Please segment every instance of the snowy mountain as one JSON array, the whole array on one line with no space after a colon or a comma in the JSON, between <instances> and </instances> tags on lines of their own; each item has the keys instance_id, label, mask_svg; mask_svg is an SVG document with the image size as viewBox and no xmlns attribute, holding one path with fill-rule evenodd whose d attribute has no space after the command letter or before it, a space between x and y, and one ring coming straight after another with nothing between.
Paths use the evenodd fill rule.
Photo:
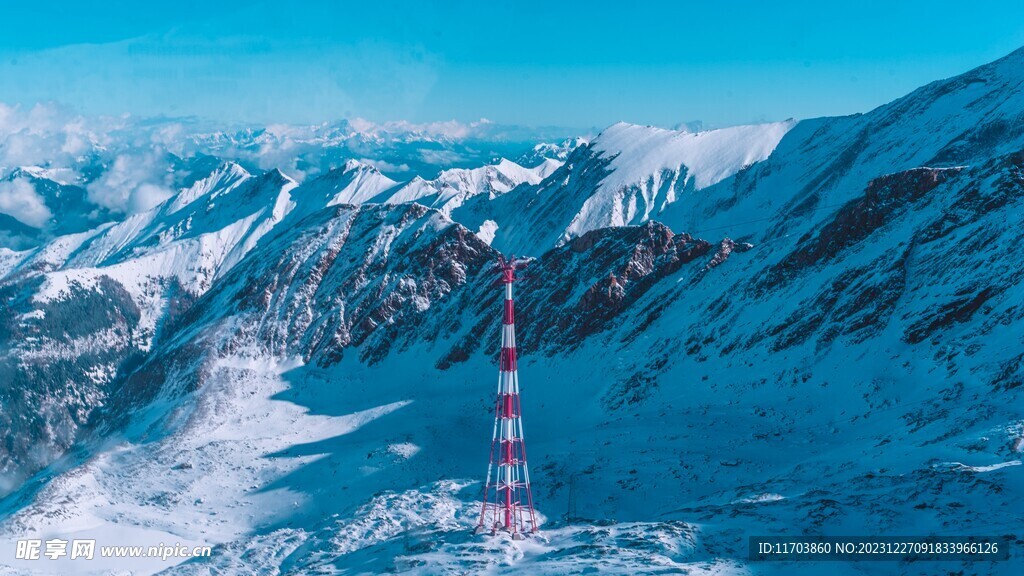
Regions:
<instances>
[{"instance_id":1,"label":"snowy mountain","mask_svg":"<svg viewBox=\"0 0 1024 576\"><path fill-rule=\"evenodd\" d=\"M866 114L692 133L616 124L557 162L527 168L509 161L400 184L366 163L352 162L300 185L281 174L217 161L153 209L21 252L0 251L0 456L0 559L13 571L80 572L80 564L14 562L13 540L28 537L96 538L100 544L172 542L215 545L213 556L177 564L146 558L131 565L137 573L561 573L592 570L612 573L801 574L805 565L748 562L748 536L772 534L1005 535L1021 543L1024 372L1021 251L1015 226L1024 207L1024 53L1023 49L987 66L934 83ZM491 267L500 250L532 257L515 291L523 414L542 537L522 542L472 537L491 430L500 305ZM1022 557L1016 549L1009 562L833 564L842 574L1016 573ZM95 573L125 569L125 560L105 559L87 567Z\"/></svg>"},{"instance_id":2,"label":"snowy mountain","mask_svg":"<svg viewBox=\"0 0 1024 576\"><path fill-rule=\"evenodd\" d=\"M10 172L0 182L0 241L9 248L22 249L37 245L53 237L87 231L115 218L108 209L90 202L85 188L63 180L60 173L35 167L20 167Z\"/></svg>"},{"instance_id":3,"label":"snowy mountain","mask_svg":"<svg viewBox=\"0 0 1024 576\"><path fill-rule=\"evenodd\" d=\"M343 167L332 170L305 185L301 195L308 199L313 209L326 205L347 204L357 204L377 200L381 194L396 187L399 183L384 175L373 166L350 159Z\"/></svg>"},{"instance_id":4,"label":"snowy mountain","mask_svg":"<svg viewBox=\"0 0 1024 576\"><path fill-rule=\"evenodd\" d=\"M801 121L790 131L767 160L722 182L711 194L695 195L689 203L672 206L662 218L676 226L730 228L731 223L766 218L776 219L783 229L805 218L817 220L828 217L831 209L860 194L870 180L884 175L920 167L950 167L980 164L993 158L1018 151L1022 136L1021 112L1024 107L1024 90L1021 67L1024 57L1019 50L1004 58L951 79L933 82L895 101L864 114L835 118L823 118ZM763 226L763 230L776 236L781 230L775 226Z\"/></svg>"},{"instance_id":5,"label":"snowy mountain","mask_svg":"<svg viewBox=\"0 0 1024 576\"><path fill-rule=\"evenodd\" d=\"M279 167L290 173L317 175L344 166L347 161L354 159L371 164L401 180L431 177L440 169L455 168L474 168L498 158L524 155L536 145L537 139L556 135L564 138L570 131L562 128L530 129L498 124L485 120L470 123L446 122L418 125L406 123L375 124L364 120L355 120L308 126L277 125L266 127L248 127L234 131L216 130L195 132L189 139L185 149L233 159L253 168ZM544 158L555 157L546 155L529 165L534 165Z\"/></svg>"},{"instance_id":6,"label":"snowy mountain","mask_svg":"<svg viewBox=\"0 0 1024 576\"><path fill-rule=\"evenodd\" d=\"M295 195L306 210L317 210L325 205L386 203L391 204L417 203L449 214L468 200L479 195L492 199L523 184L537 185L562 165L556 160L545 160L533 168L525 168L505 158L495 163L471 169L456 168L441 171L435 179L427 180L417 176L406 182L398 182L386 176L372 165L350 159L346 164L302 185Z\"/></svg>"},{"instance_id":7,"label":"snowy mountain","mask_svg":"<svg viewBox=\"0 0 1024 576\"><path fill-rule=\"evenodd\" d=\"M715 183L767 157L795 122L737 127L698 133L683 132L619 123L609 127L588 144L575 148L562 167L539 184L521 189L490 202L479 199L454 212L453 217L474 229L484 227L494 231L494 245L500 249L519 253L538 254L593 229L642 223L657 216L671 204Z\"/></svg>"},{"instance_id":8,"label":"snowy mountain","mask_svg":"<svg viewBox=\"0 0 1024 576\"><path fill-rule=\"evenodd\" d=\"M475 169L506 157L519 157L542 140L572 132L561 128L525 128L480 121L467 124L456 122L413 124L404 122L376 124L359 119L314 125L276 125L227 128L190 118L83 117L54 104L41 104L28 108L0 104L0 115L5 119L0 129L0 247L15 250L35 249L55 236L89 230L105 222L116 222L154 207L178 190L205 176L210 164L231 160L253 174L277 168L297 181L308 182L337 169L339 178L356 163L373 167L399 181L437 177L438 173L450 168ZM361 194L354 190L361 185L357 180L351 191L358 202L373 195L373 188Z\"/></svg>"},{"instance_id":9,"label":"snowy mountain","mask_svg":"<svg viewBox=\"0 0 1024 576\"><path fill-rule=\"evenodd\" d=\"M588 144L591 139L582 137L574 137L558 143L549 143L545 142L537 144L528 152L521 155L516 161L519 164L525 166L534 166L538 165L546 160L556 160L563 163L575 149Z\"/></svg>"},{"instance_id":10,"label":"snowy mountain","mask_svg":"<svg viewBox=\"0 0 1024 576\"><path fill-rule=\"evenodd\" d=\"M426 180L417 177L387 197L384 201L393 204L415 202L434 208L448 214L471 198L482 195L491 200L514 189L521 184L536 185L544 180L563 164L557 160L545 159L532 168L527 168L506 159L501 159L498 163L473 169L453 169L442 171L436 179Z\"/></svg>"},{"instance_id":11,"label":"snowy mountain","mask_svg":"<svg viewBox=\"0 0 1024 576\"><path fill-rule=\"evenodd\" d=\"M225 164L158 207L114 225L106 225L92 231L61 237L36 250L9 254L4 263L4 352L5 394L10 411L4 413L6 440L2 471L6 478L20 478L25 472L48 463L73 443L80 428L87 427L92 410L110 402L111 395L119 393L110 387L122 365L139 361L173 322L173 318L211 286L217 277L239 261L289 210L288 191L296 185L276 171L255 177L234 164ZM33 405L53 409L28 410Z\"/></svg>"}]
</instances>

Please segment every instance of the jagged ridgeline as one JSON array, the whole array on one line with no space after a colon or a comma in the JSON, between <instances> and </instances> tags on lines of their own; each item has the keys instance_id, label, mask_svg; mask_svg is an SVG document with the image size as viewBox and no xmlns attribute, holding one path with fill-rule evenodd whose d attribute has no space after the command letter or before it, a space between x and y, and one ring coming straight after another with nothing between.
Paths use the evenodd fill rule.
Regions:
<instances>
[{"instance_id":1,"label":"jagged ridgeline","mask_svg":"<svg viewBox=\"0 0 1024 576\"><path fill-rule=\"evenodd\" d=\"M0 532L47 531L71 520L94 531L156 532L168 539L202 530L224 548L203 566L266 572L360 568L375 573L423 564L434 572L485 569L492 558L462 534L472 527L478 477L489 432L500 301L490 272L499 252L529 259L517 285L516 318L535 503L560 551L537 571L604 562L617 569L743 568L748 534L832 531L847 534L898 533L931 526L956 534L1002 533L1021 525L1024 374L1023 244L1017 238L1024 191L1024 51L934 84L867 113L693 133L616 123L592 140L535 149L528 160L448 170L431 179L402 179L355 160L303 181L212 157L181 163L176 193L152 209L127 218L84 210L82 190L29 167L16 174L66 201L67 225L0 252ZM555 523L569 498L569 478L575 478L578 525Z\"/></svg>"}]
</instances>

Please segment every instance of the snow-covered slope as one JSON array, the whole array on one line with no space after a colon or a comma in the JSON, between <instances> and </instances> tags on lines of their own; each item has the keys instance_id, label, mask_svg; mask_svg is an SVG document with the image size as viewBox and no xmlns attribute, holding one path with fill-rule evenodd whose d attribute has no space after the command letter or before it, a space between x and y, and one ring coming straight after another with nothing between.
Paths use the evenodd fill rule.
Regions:
<instances>
[{"instance_id":1,"label":"snow-covered slope","mask_svg":"<svg viewBox=\"0 0 1024 576\"><path fill-rule=\"evenodd\" d=\"M533 168L526 168L507 159L502 159L496 164L470 169L453 169L442 171L435 180L426 180L417 177L388 196L385 201L393 204L415 202L434 208L448 214L471 198L482 195L492 199L508 192L522 184L537 185L562 165L558 160L545 159Z\"/></svg>"},{"instance_id":2,"label":"snow-covered slope","mask_svg":"<svg viewBox=\"0 0 1024 576\"><path fill-rule=\"evenodd\" d=\"M611 174L601 181L594 194L586 200L565 231L566 236L575 237L586 231L606 226L618 226L645 221L678 199L679 193L689 188L698 191L718 182L742 169L768 157L795 122L789 121L763 125L745 126L695 133L680 132L618 123L605 130L592 144L599 157L611 159L607 167Z\"/></svg>"},{"instance_id":3,"label":"snow-covered slope","mask_svg":"<svg viewBox=\"0 0 1024 576\"><path fill-rule=\"evenodd\" d=\"M773 237L798 224L826 219L833 208L860 194L870 180L889 174L920 167L951 167L981 163L994 157L1020 150L1024 137L1024 51L1019 50L1001 59L953 78L933 82L893 102L866 113L836 118L823 118L801 121L785 136L769 159L741 172L705 192L669 208L660 218L675 226L690 229L718 228L737 235L763 230ZM776 224L742 228L737 223L774 219Z\"/></svg>"},{"instance_id":4,"label":"snow-covered slope","mask_svg":"<svg viewBox=\"0 0 1024 576\"><path fill-rule=\"evenodd\" d=\"M382 174L373 166L353 160L345 162L344 167L333 170L307 184L302 191L303 198L309 197L315 207L339 204L356 204L374 201L382 194L398 185L395 181Z\"/></svg>"},{"instance_id":5,"label":"snow-covered slope","mask_svg":"<svg viewBox=\"0 0 1024 576\"><path fill-rule=\"evenodd\" d=\"M302 185L294 194L300 213L307 214L326 205L387 203L392 204L419 203L447 214L471 198L482 195L490 199L505 193L522 184L538 184L562 165L556 160L545 159L533 168L526 168L502 158L498 163L470 169L457 168L441 171L435 179L426 180L418 176L407 182L400 183L386 176L373 166L352 159L344 165Z\"/></svg>"},{"instance_id":6,"label":"snow-covered slope","mask_svg":"<svg viewBox=\"0 0 1024 576\"><path fill-rule=\"evenodd\" d=\"M609 167L611 174L601 182L602 186L614 189L625 188L666 170L680 172L680 166L685 167L684 179L694 179L694 188L700 190L733 174L745 167L765 159L775 148L780 140L795 125L794 121L735 127L702 132L682 132L620 122L604 130L593 142L593 149L603 157L612 158Z\"/></svg>"},{"instance_id":7,"label":"snow-covered slope","mask_svg":"<svg viewBox=\"0 0 1024 576\"><path fill-rule=\"evenodd\" d=\"M452 214L475 230L490 221L489 228L496 230L494 245L508 251L537 254L596 228L642 223L655 217L684 195L714 184L748 166L765 159L795 122L789 121L770 124L737 127L698 133L683 132L619 123L608 128L590 143L574 149L562 168L537 185L523 188L492 203L478 199Z\"/></svg>"},{"instance_id":8,"label":"snow-covered slope","mask_svg":"<svg viewBox=\"0 0 1024 576\"><path fill-rule=\"evenodd\" d=\"M37 297L47 299L59 298L73 284L89 287L96 278L104 276L116 279L141 298L155 293L149 289L172 278L188 291L198 295L208 289L214 279L237 263L294 206L289 193L297 184L275 170L255 178L236 164L227 163L154 209L131 217L102 231L69 254L69 260L46 275L43 288Z\"/></svg>"},{"instance_id":9,"label":"snow-covered slope","mask_svg":"<svg viewBox=\"0 0 1024 576\"><path fill-rule=\"evenodd\" d=\"M520 156L516 161L520 165L529 167L538 165L546 160L556 160L564 162L572 152L577 148L588 144L590 139L582 137L575 137L563 141L559 143L541 143L536 145L528 152Z\"/></svg>"},{"instance_id":10,"label":"snow-covered slope","mask_svg":"<svg viewBox=\"0 0 1024 576\"><path fill-rule=\"evenodd\" d=\"M24 474L51 462L74 442L95 408L107 404L118 391L111 387L123 366L139 361L172 325L176 317L254 247L259 239L283 219L292 206L288 191L296 185L276 171L255 177L228 162L150 211L90 231L60 237L36 249L4 257L0 288L5 296L0 334L6 340L0 359L7 409L2 416L4 436L2 475L20 480ZM10 481L3 482L0 491L6 491Z\"/></svg>"}]
</instances>

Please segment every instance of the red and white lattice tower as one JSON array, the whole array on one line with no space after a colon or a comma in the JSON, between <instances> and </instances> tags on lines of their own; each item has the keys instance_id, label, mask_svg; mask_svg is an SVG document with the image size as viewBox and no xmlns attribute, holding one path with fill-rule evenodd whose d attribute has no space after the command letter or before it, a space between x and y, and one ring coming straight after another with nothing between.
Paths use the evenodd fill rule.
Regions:
<instances>
[{"instance_id":1,"label":"red and white lattice tower","mask_svg":"<svg viewBox=\"0 0 1024 576\"><path fill-rule=\"evenodd\" d=\"M525 262L500 257L495 269L500 275L499 281L504 291L504 305L498 386L491 451L484 488L484 496L477 533L505 531L520 540L524 534L537 532L536 516L533 505L524 438L517 367L517 353L514 322L514 305L512 289L516 270L525 267Z\"/></svg>"}]
</instances>

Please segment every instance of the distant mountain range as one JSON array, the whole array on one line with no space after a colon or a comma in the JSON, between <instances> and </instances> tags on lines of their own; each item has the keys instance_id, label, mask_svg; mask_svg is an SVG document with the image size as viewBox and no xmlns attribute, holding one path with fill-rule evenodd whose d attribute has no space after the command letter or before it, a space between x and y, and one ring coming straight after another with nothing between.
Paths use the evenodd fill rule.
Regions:
<instances>
[{"instance_id":1,"label":"distant mountain range","mask_svg":"<svg viewBox=\"0 0 1024 576\"><path fill-rule=\"evenodd\" d=\"M373 167L398 181L434 179L448 169L475 169L510 157L524 167L535 168L548 159L562 160L583 138L564 139L567 128L524 128L481 121L466 124L451 122L424 124L396 123L376 124L365 121L341 121L310 126L280 125L257 128L219 129L193 119L129 119L85 118L40 105L27 111L6 107L8 121L0 135L0 246L18 250L37 246L56 236L87 230L99 224L143 212L205 175L220 162L233 161L254 174L277 168L299 181L311 180L356 162ZM537 142L550 136L555 143Z\"/></svg>"}]
</instances>

